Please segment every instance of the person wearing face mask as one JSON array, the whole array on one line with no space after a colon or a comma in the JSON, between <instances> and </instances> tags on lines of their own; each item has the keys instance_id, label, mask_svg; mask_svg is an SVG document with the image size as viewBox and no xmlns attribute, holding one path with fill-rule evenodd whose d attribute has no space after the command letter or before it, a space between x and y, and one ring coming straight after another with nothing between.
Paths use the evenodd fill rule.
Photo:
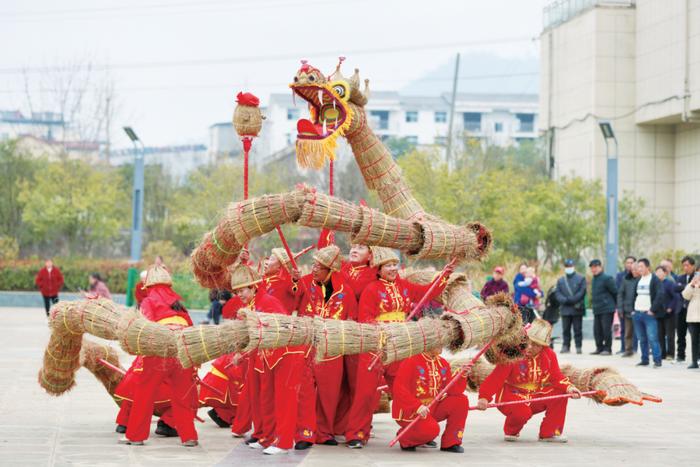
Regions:
<instances>
[{"instance_id":1,"label":"person wearing face mask","mask_svg":"<svg viewBox=\"0 0 700 467\"><path fill-rule=\"evenodd\" d=\"M573 398L581 398L581 393L561 372L556 355L549 347L552 329L549 323L541 319L537 319L524 328L529 341L524 359L514 363L497 365L488 377L480 384L479 391L478 410L486 410L490 400L495 396L497 402L503 402L528 400L528 403L504 406L498 408L506 417L504 428L505 441L513 442L518 440L523 427L534 414L546 412L539 431L539 441L545 442L566 443L567 439L563 434L567 404L566 398L538 402L537 398L569 393L573 394Z\"/></svg>"},{"instance_id":2,"label":"person wearing face mask","mask_svg":"<svg viewBox=\"0 0 700 467\"><path fill-rule=\"evenodd\" d=\"M372 256L372 266L378 268L378 279L370 283L362 293L358 309L358 321L368 323L404 322L414 303L419 302L428 291L431 284L419 285L398 277L399 259L392 249L372 246L371 250ZM393 382L401 362L395 362L385 367L379 362L369 369L375 355L370 353L360 355L356 387L356 392L350 412L346 435L349 448L360 450L369 439L373 410L372 402L375 398L377 385L383 374L389 387L393 387ZM442 293L454 268L450 265L445 276L427 298L434 299Z\"/></svg>"},{"instance_id":3,"label":"person wearing face mask","mask_svg":"<svg viewBox=\"0 0 700 467\"><path fill-rule=\"evenodd\" d=\"M571 259L566 259L564 263L565 269L565 275L558 280L555 290L555 295L557 300L560 305L560 313L562 321L563 333L563 339L561 353L566 353L570 352L571 337L571 330L573 326L575 344L577 354L582 354L582 320L585 310L586 278L575 272L575 262Z\"/></svg>"}]
</instances>

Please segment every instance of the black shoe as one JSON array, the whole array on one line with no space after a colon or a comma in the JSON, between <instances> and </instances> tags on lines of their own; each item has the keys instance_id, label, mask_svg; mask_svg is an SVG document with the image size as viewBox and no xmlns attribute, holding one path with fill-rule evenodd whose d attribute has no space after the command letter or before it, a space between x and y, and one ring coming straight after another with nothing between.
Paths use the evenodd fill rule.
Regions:
<instances>
[{"instance_id":1,"label":"black shoe","mask_svg":"<svg viewBox=\"0 0 700 467\"><path fill-rule=\"evenodd\" d=\"M464 448L460 445L455 445L448 448L441 448L440 450L444 452L460 453L464 453Z\"/></svg>"},{"instance_id":2,"label":"black shoe","mask_svg":"<svg viewBox=\"0 0 700 467\"><path fill-rule=\"evenodd\" d=\"M361 449L364 447L362 441L355 439L354 440L350 440L347 444L350 449Z\"/></svg>"},{"instance_id":3,"label":"black shoe","mask_svg":"<svg viewBox=\"0 0 700 467\"><path fill-rule=\"evenodd\" d=\"M570 353L570 351L569 347L562 347L560 351L560 354L565 354Z\"/></svg>"},{"instance_id":4,"label":"black shoe","mask_svg":"<svg viewBox=\"0 0 700 467\"><path fill-rule=\"evenodd\" d=\"M654 368L658 368L662 366L662 362L660 361L655 361L653 366Z\"/></svg>"},{"instance_id":5,"label":"black shoe","mask_svg":"<svg viewBox=\"0 0 700 467\"><path fill-rule=\"evenodd\" d=\"M635 365L637 366L648 366L649 364L649 362L640 362Z\"/></svg>"},{"instance_id":6,"label":"black shoe","mask_svg":"<svg viewBox=\"0 0 700 467\"><path fill-rule=\"evenodd\" d=\"M686 368L691 369L698 369L699 367L697 363L694 363L690 365Z\"/></svg>"},{"instance_id":7,"label":"black shoe","mask_svg":"<svg viewBox=\"0 0 700 467\"><path fill-rule=\"evenodd\" d=\"M685 357L679 357L675 360L680 363L685 362Z\"/></svg>"},{"instance_id":8,"label":"black shoe","mask_svg":"<svg viewBox=\"0 0 700 467\"><path fill-rule=\"evenodd\" d=\"M582 350L581 348L577 348L576 350L576 354L582 354Z\"/></svg>"},{"instance_id":9,"label":"black shoe","mask_svg":"<svg viewBox=\"0 0 700 467\"><path fill-rule=\"evenodd\" d=\"M175 428L171 427L162 420L158 420L156 429L155 434L166 437L177 437L178 433Z\"/></svg>"},{"instance_id":10,"label":"black shoe","mask_svg":"<svg viewBox=\"0 0 700 467\"><path fill-rule=\"evenodd\" d=\"M599 355L604 356L610 356L611 354L611 352L606 350L602 351L601 351Z\"/></svg>"},{"instance_id":11,"label":"black shoe","mask_svg":"<svg viewBox=\"0 0 700 467\"><path fill-rule=\"evenodd\" d=\"M247 439L246 438L245 443L247 445L257 443L259 440L260 439L253 437L251 437Z\"/></svg>"},{"instance_id":12,"label":"black shoe","mask_svg":"<svg viewBox=\"0 0 700 467\"><path fill-rule=\"evenodd\" d=\"M404 451L414 452L416 451L416 447L414 446L410 446L412 447L401 447L401 450Z\"/></svg>"},{"instance_id":13,"label":"black shoe","mask_svg":"<svg viewBox=\"0 0 700 467\"><path fill-rule=\"evenodd\" d=\"M421 447L426 448L437 448L438 446L438 444L433 440L434 441L430 441L421 446Z\"/></svg>"},{"instance_id":14,"label":"black shoe","mask_svg":"<svg viewBox=\"0 0 700 467\"><path fill-rule=\"evenodd\" d=\"M295 444L294 450L306 450L312 447L313 443L306 441L300 441Z\"/></svg>"},{"instance_id":15,"label":"black shoe","mask_svg":"<svg viewBox=\"0 0 700 467\"><path fill-rule=\"evenodd\" d=\"M128 428L124 425L117 425L116 429L116 433L125 434L127 429ZM696 367L697 369L697 366Z\"/></svg>"},{"instance_id":16,"label":"black shoe","mask_svg":"<svg viewBox=\"0 0 700 467\"><path fill-rule=\"evenodd\" d=\"M598 355L602 353L602 351L598 350L591 352L590 355Z\"/></svg>"},{"instance_id":17,"label":"black shoe","mask_svg":"<svg viewBox=\"0 0 700 467\"><path fill-rule=\"evenodd\" d=\"M319 444L331 446L336 446L339 444L337 440L334 438L330 438Z\"/></svg>"},{"instance_id":18,"label":"black shoe","mask_svg":"<svg viewBox=\"0 0 700 467\"><path fill-rule=\"evenodd\" d=\"M212 408L212 409L207 412L208 416L216 423L218 427L223 428L229 428L232 424L228 423L219 416L215 409Z\"/></svg>"}]
</instances>

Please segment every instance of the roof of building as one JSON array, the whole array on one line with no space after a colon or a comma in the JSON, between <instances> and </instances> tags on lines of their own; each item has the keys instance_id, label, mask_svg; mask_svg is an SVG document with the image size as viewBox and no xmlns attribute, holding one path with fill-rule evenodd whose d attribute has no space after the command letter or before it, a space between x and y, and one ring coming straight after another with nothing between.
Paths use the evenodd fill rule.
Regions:
<instances>
[{"instance_id":1,"label":"roof of building","mask_svg":"<svg viewBox=\"0 0 700 467\"><path fill-rule=\"evenodd\" d=\"M54 112L32 112L30 117L25 116L20 110L0 110L0 122L20 124L60 125L63 125L65 122L61 114Z\"/></svg>"}]
</instances>

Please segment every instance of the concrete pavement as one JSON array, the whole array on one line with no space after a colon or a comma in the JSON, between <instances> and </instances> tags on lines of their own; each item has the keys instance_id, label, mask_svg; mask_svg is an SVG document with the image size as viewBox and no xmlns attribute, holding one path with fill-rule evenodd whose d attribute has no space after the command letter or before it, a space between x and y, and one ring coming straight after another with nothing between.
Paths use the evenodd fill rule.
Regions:
<instances>
[{"instance_id":1,"label":"concrete pavement","mask_svg":"<svg viewBox=\"0 0 700 467\"><path fill-rule=\"evenodd\" d=\"M565 432L571 441L564 446L537 443L537 431L542 415L535 416L524 430L520 443L507 444L502 441L503 416L495 410L470 413L464 439L465 454L459 455L424 449L414 453L405 453L387 446L397 427L386 413L375 418L376 436L364 450L350 450L342 445L337 447L315 446L310 451L275 457L267 457L244 446L226 430L217 428L202 409L199 414L207 422L197 425L202 446L195 448L180 447L178 439L150 438L145 447L118 446L114 420L117 409L102 387L88 371L82 369L78 372L77 386L61 397L48 396L37 384L36 379L48 333L43 308L0 308L4 334L0 342L0 466L105 465L238 465L299 465L313 467L341 467L354 465L385 466L414 466L439 463L443 465L529 465L546 466L673 465L684 466L697 465L700 454L698 422L700 417L697 396L700 379L700 372L687 370L685 365L664 364L662 369L633 367L637 360L617 357L598 357L585 354L561 356L560 362L569 362L579 366L609 365L618 369L646 392L664 397L664 403L617 407L600 406L588 400L570 402ZM583 349L590 352L592 343L587 341ZM122 362L127 365L130 358L123 353Z\"/></svg>"}]
</instances>

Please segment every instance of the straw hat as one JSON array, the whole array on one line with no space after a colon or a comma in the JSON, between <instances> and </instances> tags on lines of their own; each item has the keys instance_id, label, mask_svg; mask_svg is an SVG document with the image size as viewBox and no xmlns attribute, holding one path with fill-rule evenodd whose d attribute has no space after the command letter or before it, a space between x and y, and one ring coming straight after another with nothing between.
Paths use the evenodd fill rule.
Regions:
<instances>
[{"instance_id":1,"label":"straw hat","mask_svg":"<svg viewBox=\"0 0 700 467\"><path fill-rule=\"evenodd\" d=\"M340 271L341 267L342 260L340 248L335 245L330 245L319 250L314 254L313 259L317 262L329 269L336 272Z\"/></svg>"},{"instance_id":2,"label":"straw hat","mask_svg":"<svg viewBox=\"0 0 700 467\"><path fill-rule=\"evenodd\" d=\"M153 265L147 269L143 287L145 288L153 286L159 284L172 285L172 278L168 271L163 266L157 265Z\"/></svg>"},{"instance_id":3,"label":"straw hat","mask_svg":"<svg viewBox=\"0 0 700 467\"><path fill-rule=\"evenodd\" d=\"M231 269L231 290L234 291L241 288L252 286L258 284L262 280L258 273L254 269L247 265L240 264Z\"/></svg>"},{"instance_id":4,"label":"straw hat","mask_svg":"<svg viewBox=\"0 0 700 467\"><path fill-rule=\"evenodd\" d=\"M284 248L273 248L271 251L272 255L276 257L280 263L287 271L291 271L291 262L287 253Z\"/></svg>"},{"instance_id":5,"label":"straw hat","mask_svg":"<svg viewBox=\"0 0 700 467\"><path fill-rule=\"evenodd\" d=\"M552 327L550 323L542 319L537 318L532 323L525 327L525 331L528 338L533 342L540 345L547 346L550 344L551 339Z\"/></svg>"},{"instance_id":6,"label":"straw hat","mask_svg":"<svg viewBox=\"0 0 700 467\"><path fill-rule=\"evenodd\" d=\"M371 246L370 249L372 254L372 258L371 265L378 268L385 264L392 262L399 262L400 260L398 256L392 249L384 247L376 246Z\"/></svg>"}]
</instances>

